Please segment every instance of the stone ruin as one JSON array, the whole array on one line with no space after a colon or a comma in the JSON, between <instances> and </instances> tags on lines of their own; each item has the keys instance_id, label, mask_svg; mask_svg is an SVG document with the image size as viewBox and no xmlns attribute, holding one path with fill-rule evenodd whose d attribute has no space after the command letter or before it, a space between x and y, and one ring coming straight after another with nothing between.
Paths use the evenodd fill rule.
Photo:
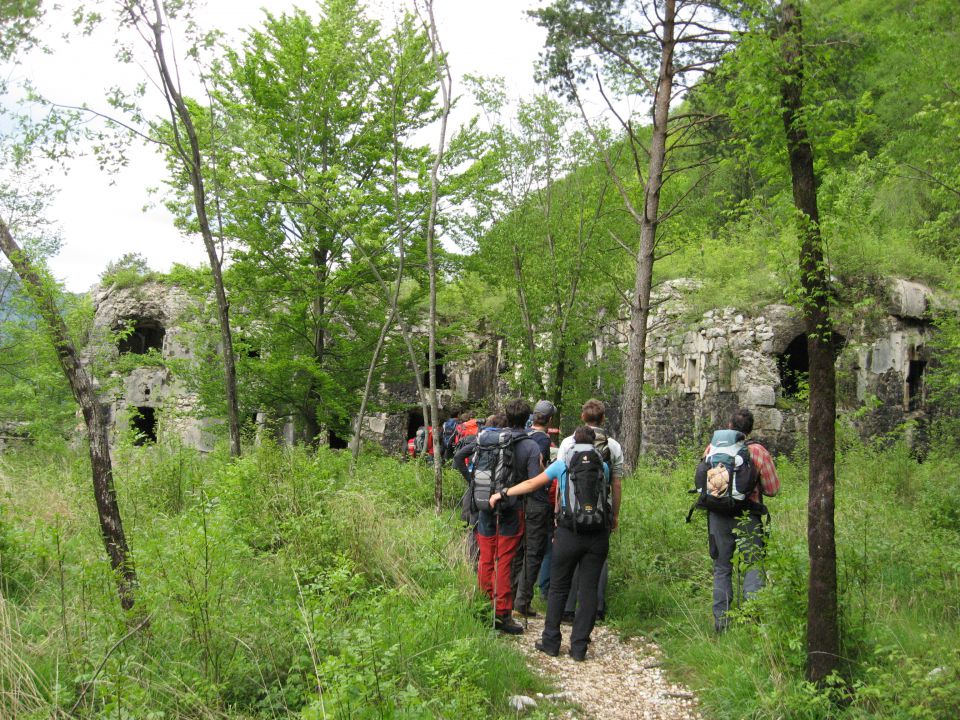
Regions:
<instances>
[{"instance_id":1,"label":"stone ruin","mask_svg":"<svg viewBox=\"0 0 960 720\"><path fill-rule=\"evenodd\" d=\"M642 451L669 455L682 445L702 442L714 428L723 426L734 408L743 404L753 409L756 421L754 435L779 452L791 451L806 432L805 392L807 367L806 342L802 321L791 306L771 304L752 314L729 309L712 309L691 320L683 298L692 281L673 281L664 285L649 324ZM929 419L924 380L928 362L929 310L933 295L928 288L902 279L889 283L888 306L871 321L838 329L843 344L838 359L838 409L849 413L864 438L894 432L909 420L915 434ZM121 354L143 354L155 348L163 359L191 359L180 319L196 305L181 288L149 281L131 289L95 289L94 349L88 356L114 366ZM147 365L122 376L116 372L103 380L101 392L115 432L135 429L138 443L174 437L187 446L206 451L212 449L214 421L193 416L196 400L165 367ZM477 333L472 356L437 363L442 418L464 407L495 407L509 396L503 340L490 333ZM407 441L424 422L414 381L380 385L376 407L389 408L364 417L363 439L380 444L388 453L404 452ZM614 349L622 351L626 320L608 326L595 341L594 359ZM617 398L607 398L611 432L619 430ZM290 443L297 436L293 428L285 427L281 434Z\"/></svg>"},{"instance_id":2,"label":"stone ruin","mask_svg":"<svg viewBox=\"0 0 960 720\"><path fill-rule=\"evenodd\" d=\"M790 452L806 433L807 340L802 320L792 306L772 304L750 314L727 308L709 310L692 322L685 317L684 290L689 289L690 281L667 282L651 316L647 350L642 451L668 455L684 444L702 443L716 427L723 427L737 405L752 408L755 418L754 436L778 452ZM926 426L929 417L924 380L929 357L927 342L931 329L928 312L934 295L928 287L896 278L888 283L886 308L856 325L838 327L838 412L848 415L863 438L895 432L910 420L913 432Z\"/></svg>"},{"instance_id":3,"label":"stone ruin","mask_svg":"<svg viewBox=\"0 0 960 720\"><path fill-rule=\"evenodd\" d=\"M163 360L188 359L193 357L183 326L184 316L196 306L187 292L176 286L150 281L131 288L96 287L91 291L95 309L95 317L86 359L97 367L116 367L121 355L145 355L155 350ZM175 439L185 446L205 451L212 450L215 439L210 430L217 421L195 417L196 395L187 391L165 365L146 363L125 374L115 370L98 379L101 400L108 412L112 435L133 430L135 444Z\"/></svg>"}]
</instances>

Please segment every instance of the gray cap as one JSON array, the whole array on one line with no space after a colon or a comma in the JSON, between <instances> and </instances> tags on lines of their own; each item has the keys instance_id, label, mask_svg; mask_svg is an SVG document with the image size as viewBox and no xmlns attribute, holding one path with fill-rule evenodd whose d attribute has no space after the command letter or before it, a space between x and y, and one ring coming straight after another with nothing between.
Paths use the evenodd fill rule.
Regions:
<instances>
[{"instance_id":1,"label":"gray cap","mask_svg":"<svg viewBox=\"0 0 960 720\"><path fill-rule=\"evenodd\" d=\"M549 400L539 400L533 409L533 413L548 417L551 417L556 414L556 407Z\"/></svg>"}]
</instances>

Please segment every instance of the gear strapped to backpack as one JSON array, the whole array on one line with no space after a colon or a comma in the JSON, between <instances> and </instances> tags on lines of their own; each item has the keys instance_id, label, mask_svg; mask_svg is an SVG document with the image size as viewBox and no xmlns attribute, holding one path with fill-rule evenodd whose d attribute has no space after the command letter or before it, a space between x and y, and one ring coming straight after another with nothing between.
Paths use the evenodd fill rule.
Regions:
<instances>
[{"instance_id":1,"label":"gear strapped to backpack","mask_svg":"<svg viewBox=\"0 0 960 720\"><path fill-rule=\"evenodd\" d=\"M734 516L746 511L756 510L758 505L749 498L757 486L758 474L753 463L743 433L731 429L715 431L706 455L696 468L695 477L695 487L690 492L699 495L688 513L687 523L695 510L702 509L720 514Z\"/></svg>"},{"instance_id":2,"label":"gear strapped to backpack","mask_svg":"<svg viewBox=\"0 0 960 720\"><path fill-rule=\"evenodd\" d=\"M477 446L472 458L470 473L470 494L473 511L490 510L489 501L491 495L515 484L514 461L514 445L527 437L525 433L517 434L508 429L488 428L479 433L476 440Z\"/></svg>"},{"instance_id":3,"label":"gear strapped to backpack","mask_svg":"<svg viewBox=\"0 0 960 720\"><path fill-rule=\"evenodd\" d=\"M613 515L609 481L605 472L602 451L597 448L595 444L574 444L566 461L567 469L560 479L558 490L560 501L560 511L558 517L558 525L574 531L597 531L611 528ZM607 436L603 435L604 448Z\"/></svg>"}]
</instances>

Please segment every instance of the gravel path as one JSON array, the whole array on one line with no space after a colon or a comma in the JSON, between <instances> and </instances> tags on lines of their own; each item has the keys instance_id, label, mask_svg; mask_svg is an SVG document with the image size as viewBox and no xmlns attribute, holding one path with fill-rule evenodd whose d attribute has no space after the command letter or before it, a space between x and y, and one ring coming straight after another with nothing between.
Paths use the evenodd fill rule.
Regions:
<instances>
[{"instance_id":1,"label":"gravel path","mask_svg":"<svg viewBox=\"0 0 960 720\"><path fill-rule=\"evenodd\" d=\"M701 720L695 696L687 689L668 681L660 666L660 652L656 646L642 639L624 640L607 626L598 625L594 630L585 663L574 662L567 654L570 625L563 625L564 641L560 655L555 659L537 651L534 646L542 631L543 617L530 619L527 631L515 639L535 670L561 689L560 698L579 707L568 713L569 718L600 720Z\"/></svg>"}]
</instances>

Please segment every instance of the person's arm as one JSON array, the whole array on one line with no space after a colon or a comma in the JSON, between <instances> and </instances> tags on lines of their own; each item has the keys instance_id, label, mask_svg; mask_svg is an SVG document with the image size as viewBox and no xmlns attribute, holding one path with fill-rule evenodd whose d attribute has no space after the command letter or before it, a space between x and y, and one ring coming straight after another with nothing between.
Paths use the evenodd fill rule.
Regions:
<instances>
[{"instance_id":1,"label":"person's arm","mask_svg":"<svg viewBox=\"0 0 960 720\"><path fill-rule=\"evenodd\" d=\"M490 507L494 508L499 501L505 497L514 497L520 495L527 494L549 483L551 479L547 472L543 471L534 477L510 487L506 488L499 493L496 493L490 497Z\"/></svg>"}]
</instances>

